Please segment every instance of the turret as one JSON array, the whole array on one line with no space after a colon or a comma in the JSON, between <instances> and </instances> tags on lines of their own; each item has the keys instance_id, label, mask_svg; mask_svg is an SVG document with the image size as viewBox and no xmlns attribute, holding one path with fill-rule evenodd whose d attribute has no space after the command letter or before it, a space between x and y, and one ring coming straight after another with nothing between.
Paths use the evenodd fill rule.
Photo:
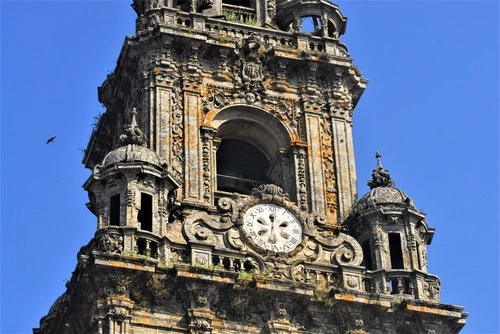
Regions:
<instances>
[{"instance_id":1,"label":"turret","mask_svg":"<svg viewBox=\"0 0 500 334\"><path fill-rule=\"evenodd\" d=\"M165 161L147 147L144 135L137 124L135 108L132 112L132 120L130 125L126 126L114 149L106 155L101 164L95 166L92 174L83 186L89 193L90 202L86 206L97 216L97 227L96 240L94 245L95 249L112 254L136 254L164 260L165 255L161 248L161 237L165 235L165 228L168 221L168 214L174 203L175 197L175 191L179 185L169 172Z\"/></svg>"},{"instance_id":2,"label":"turret","mask_svg":"<svg viewBox=\"0 0 500 334\"><path fill-rule=\"evenodd\" d=\"M412 199L404 192L396 187L388 171L382 166L380 153L376 152L377 166L373 171L372 178L368 183L370 191L361 198L354 206L351 214L347 219L345 224L351 233L360 244L363 250L364 266L374 279L369 281L370 290L383 294L386 289L389 294L407 295L412 298L439 301L440 286L439 279L435 276L427 273L427 247L431 242L435 230L427 225L425 214L417 209Z\"/></svg>"}]
</instances>

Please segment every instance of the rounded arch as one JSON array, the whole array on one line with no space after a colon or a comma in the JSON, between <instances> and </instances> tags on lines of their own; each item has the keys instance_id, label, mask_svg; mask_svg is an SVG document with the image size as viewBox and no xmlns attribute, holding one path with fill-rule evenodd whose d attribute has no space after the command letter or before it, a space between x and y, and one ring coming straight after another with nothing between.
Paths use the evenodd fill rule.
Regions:
<instances>
[{"instance_id":1,"label":"rounded arch","mask_svg":"<svg viewBox=\"0 0 500 334\"><path fill-rule=\"evenodd\" d=\"M277 23L280 29L287 31L289 27L294 21L296 18L313 17L325 18L329 37L337 37L345 33L347 19L341 13L337 5L319 0L293 0L291 1L286 1L278 2L276 18Z\"/></svg>"},{"instance_id":2,"label":"rounded arch","mask_svg":"<svg viewBox=\"0 0 500 334\"><path fill-rule=\"evenodd\" d=\"M285 125L272 115L266 111L259 108L243 105L236 105L227 107L221 110L212 118L210 126L217 129L217 137L243 140L256 146L266 157L270 162L274 161L280 153L288 149L292 140L292 135Z\"/></svg>"},{"instance_id":3,"label":"rounded arch","mask_svg":"<svg viewBox=\"0 0 500 334\"><path fill-rule=\"evenodd\" d=\"M290 193L295 193L295 186L284 179L294 174L293 164L289 165L286 161L288 159L285 153L289 150L293 139L293 131L272 114L260 108L244 105L231 105L215 113L207 115L207 125L216 130L216 136L220 141L218 145L216 160L217 180L217 190L249 194L252 189L262 184L274 183L285 189Z\"/></svg>"}]
</instances>

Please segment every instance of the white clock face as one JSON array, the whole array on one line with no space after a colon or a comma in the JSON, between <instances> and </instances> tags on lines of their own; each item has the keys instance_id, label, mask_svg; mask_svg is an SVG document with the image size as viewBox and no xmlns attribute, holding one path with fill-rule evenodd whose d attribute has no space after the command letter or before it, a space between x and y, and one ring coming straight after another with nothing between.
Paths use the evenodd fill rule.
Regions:
<instances>
[{"instance_id":1,"label":"white clock face","mask_svg":"<svg viewBox=\"0 0 500 334\"><path fill-rule=\"evenodd\" d=\"M284 208L273 204L259 204L249 209L245 215L244 220L243 228L248 236L254 244L263 249L281 253L287 253L292 251L298 246L302 239L302 227L299 221L291 212Z\"/></svg>"}]
</instances>

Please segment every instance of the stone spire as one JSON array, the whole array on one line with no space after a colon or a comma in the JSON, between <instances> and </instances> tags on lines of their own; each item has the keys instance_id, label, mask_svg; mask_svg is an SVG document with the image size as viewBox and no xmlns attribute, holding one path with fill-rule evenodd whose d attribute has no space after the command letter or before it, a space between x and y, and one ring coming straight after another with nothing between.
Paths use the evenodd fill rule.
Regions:
<instances>
[{"instance_id":1,"label":"stone spire","mask_svg":"<svg viewBox=\"0 0 500 334\"><path fill-rule=\"evenodd\" d=\"M374 168L372 175L372 179L367 182L368 186L369 186L371 190L377 187L394 187L396 183L392 180L388 170L384 169L381 162L381 154L378 152L376 152L377 166L375 170Z\"/></svg>"},{"instance_id":2,"label":"stone spire","mask_svg":"<svg viewBox=\"0 0 500 334\"><path fill-rule=\"evenodd\" d=\"M132 117L130 125L126 125L124 128L124 133L120 135L117 147L118 146L125 146L131 144L139 146L147 147L146 137L142 131L139 127L137 123L136 118L137 113L136 108L133 108L131 113Z\"/></svg>"}]
</instances>

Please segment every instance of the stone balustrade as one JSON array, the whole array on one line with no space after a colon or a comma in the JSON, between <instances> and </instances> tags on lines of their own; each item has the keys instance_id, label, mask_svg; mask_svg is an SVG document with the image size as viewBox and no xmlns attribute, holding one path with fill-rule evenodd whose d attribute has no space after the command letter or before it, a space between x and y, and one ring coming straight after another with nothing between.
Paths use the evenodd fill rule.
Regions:
<instances>
[{"instance_id":1,"label":"stone balustrade","mask_svg":"<svg viewBox=\"0 0 500 334\"><path fill-rule=\"evenodd\" d=\"M214 17L210 17L195 13L190 13L168 8L164 8L149 15L155 15L154 24L159 26L161 31L170 32L173 25L177 28L186 29L189 33L199 34L201 38L216 44L236 43L252 35L257 35L262 39L267 47L275 47L290 50L296 49L302 51L323 53L339 57L344 58L350 62L347 47L336 38L332 37L316 36L304 33L289 31L273 30L258 26L255 20L255 11L244 7L225 4L223 9L226 18ZM138 35L149 32L149 28L138 32ZM201 37L203 35L207 37Z\"/></svg>"}]
</instances>

